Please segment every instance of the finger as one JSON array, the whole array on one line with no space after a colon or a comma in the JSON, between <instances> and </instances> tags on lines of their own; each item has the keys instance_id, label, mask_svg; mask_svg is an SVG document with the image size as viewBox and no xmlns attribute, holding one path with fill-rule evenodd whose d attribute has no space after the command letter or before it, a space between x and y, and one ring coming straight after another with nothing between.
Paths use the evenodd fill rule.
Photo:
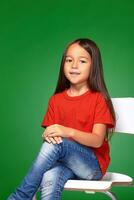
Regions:
<instances>
[{"instance_id":1,"label":"finger","mask_svg":"<svg viewBox=\"0 0 134 200\"><path fill-rule=\"evenodd\" d=\"M58 135L58 133L53 131L51 132L50 132L45 136L52 137L57 137Z\"/></svg>"},{"instance_id":2,"label":"finger","mask_svg":"<svg viewBox=\"0 0 134 200\"><path fill-rule=\"evenodd\" d=\"M62 142L62 138L59 136L57 137L60 143Z\"/></svg>"},{"instance_id":3,"label":"finger","mask_svg":"<svg viewBox=\"0 0 134 200\"><path fill-rule=\"evenodd\" d=\"M42 138L44 138L45 137L47 128L46 128L42 134Z\"/></svg>"},{"instance_id":4,"label":"finger","mask_svg":"<svg viewBox=\"0 0 134 200\"><path fill-rule=\"evenodd\" d=\"M57 144L61 143L61 141L60 137L54 137L54 141L55 140Z\"/></svg>"},{"instance_id":5,"label":"finger","mask_svg":"<svg viewBox=\"0 0 134 200\"><path fill-rule=\"evenodd\" d=\"M49 137L49 140L54 144L56 144L56 141L53 139L55 138Z\"/></svg>"},{"instance_id":6,"label":"finger","mask_svg":"<svg viewBox=\"0 0 134 200\"><path fill-rule=\"evenodd\" d=\"M54 132L54 130L49 130L47 129L43 132L42 137L46 137L50 136L51 138L51 134L55 133Z\"/></svg>"},{"instance_id":7,"label":"finger","mask_svg":"<svg viewBox=\"0 0 134 200\"><path fill-rule=\"evenodd\" d=\"M55 140L58 145L59 143L59 141L57 137L52 138Z\"/></svg>"},{"instance_id":8,"label":"finger","mask_svg":"<svg viewBox=\"0 0 134 200\"><path fill-rule=\"evenodd\" d=\"M46 136L45 131L42 135L42 139L45 139Z\"/></svg>"},{"instance_id":9,"label":"finger","mask_svg":"<svg viewBox=\"0 0 134 200\"><path fill-rule=\"evenodd\" d=\"M42 139L46 138L45 137L44 133L43 135L42 133Z\"/></svg>"},{"instance_id":10,"label":"finger","mask_svg":"<svg viewBox=\"0 0 134 200\"><path fill-rule=\"evenodd\" d=\"M56 131L52 128L47 128L44 134L47 136L52 136L50 135Z\"/></svg>"},{"instance_id":11,"label":"finger","mask_svg":"<svg viewBox=\"0 0 134 200\"><path fill-rule=\"evenodd\" d=\"M49 143L51 143L51 140L47 137L43 138Z\"/></svg>"}]
</instances>

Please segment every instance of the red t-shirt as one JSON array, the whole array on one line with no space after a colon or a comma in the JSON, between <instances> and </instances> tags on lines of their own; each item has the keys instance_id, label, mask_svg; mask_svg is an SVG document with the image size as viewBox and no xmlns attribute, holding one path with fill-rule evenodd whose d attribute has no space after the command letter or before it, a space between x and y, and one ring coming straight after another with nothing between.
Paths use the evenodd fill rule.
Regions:
<instances>
[{"instance_id":1,"label":"red t-shirt","mask_svg":"<svg viewBox=\"0 0 134 200\"><path fill-rule=\"evenodd\" d=\"M99 92L94 92L88 91L81 95L72 97L67 95L67 90L64 91L56 94L52 96L49 100L48 108L41 125L43 126L41 127L46 127L53 124L59 124L68 127L80 130L81 131L87 132L87 134L91 133L92 131L93 126L95 123L99 123L106 124L108 128L110 128L114 127L114 123L104 98ZM104 175L108 167L110 161L109 150L109 145L105 140L100 148L94 148L90 147L94 150L99 163L102 172Z\"/></svg>"}]
</instances>

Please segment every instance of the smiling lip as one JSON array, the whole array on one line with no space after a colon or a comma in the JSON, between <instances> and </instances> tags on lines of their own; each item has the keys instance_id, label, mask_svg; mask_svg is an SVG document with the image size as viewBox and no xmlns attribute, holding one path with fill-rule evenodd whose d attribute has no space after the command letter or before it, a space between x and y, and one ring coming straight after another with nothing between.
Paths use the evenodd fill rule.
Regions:
<instances>
[{"instance_id":1,"label":"smiling lip","mask_svg":"<svg viewBox=\"0 0 134 200\"><path fill-rule=\"evenodd\" d=\"M68 72L72 75L79 75L81 73L77 72Z\"/></svg>"}]
</instances>

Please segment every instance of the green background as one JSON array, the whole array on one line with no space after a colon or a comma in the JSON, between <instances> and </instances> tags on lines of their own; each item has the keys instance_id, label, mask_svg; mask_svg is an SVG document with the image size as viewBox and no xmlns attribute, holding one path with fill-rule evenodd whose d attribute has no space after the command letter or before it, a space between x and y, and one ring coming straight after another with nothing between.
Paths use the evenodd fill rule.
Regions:
<instances>
[{"instance_id":1,"label":"green background","mask_svg":"<svg viewBox=\"0 0 134 200\"><path fill-rule=\"evenodd\" d=\"M111 97L134 97L134 91L133 87L134 83L134 0L129 0L125 1L119 0L107 1L109 0L78 0L70 0L66 1L60 0L53 1L43 0L26 0L20 1L14 0L10 1L5 0L0 2L0 107L0 156L0 200L5 200L7 197L21 181L39 150L42 141L41 136L43 130L40 125L47 107L47 103L54 90L56 85L61 57L65 47L69 42L77 38L83 37L87 37L96 41L101 51L104 66L105 78ZM134 158L133 154L134 148L134 139L132 135L115 134L112 139L111 144L111 163L109 167L109 171L122 172L134 177ZM102 194L88 195L81 192L74 192L64 191L62 199L66 200L71 199L83 200L90 199L109 199ZM111 190L116 193L120 200L134 200L134 189L129 187L115 187Z\"/></svg>"}]
</instances>

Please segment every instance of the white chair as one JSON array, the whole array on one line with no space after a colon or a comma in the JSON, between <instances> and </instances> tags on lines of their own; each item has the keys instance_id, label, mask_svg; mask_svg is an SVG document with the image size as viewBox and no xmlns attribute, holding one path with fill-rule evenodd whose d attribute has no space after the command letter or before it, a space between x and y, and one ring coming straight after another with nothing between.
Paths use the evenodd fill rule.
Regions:
<instances>
[{"instance_id":1,"label":"white chair","mask_svg":"<svg viewBox=\"0 0 134 200\"><path fill-rule=\"evenodd\" d=\"M65 185L64 188L66 190L85 191L83 192L90 193L100 192L105 194L113 200L117 200L116 196L110 191L111 187L115 185L122 186L122 185L129 186L134 186L133 183L133 178L127 175L119 173L111 172L107 172L103 178L103 179L98 181L78 180L68 180ZM112 98L112 100L115 110L117 122L115 130L115 132L118 132L130 134L134 134L134 98ZM33 200L36 200L36 196L34 196Z\"/></svg>"}]
</instances>

